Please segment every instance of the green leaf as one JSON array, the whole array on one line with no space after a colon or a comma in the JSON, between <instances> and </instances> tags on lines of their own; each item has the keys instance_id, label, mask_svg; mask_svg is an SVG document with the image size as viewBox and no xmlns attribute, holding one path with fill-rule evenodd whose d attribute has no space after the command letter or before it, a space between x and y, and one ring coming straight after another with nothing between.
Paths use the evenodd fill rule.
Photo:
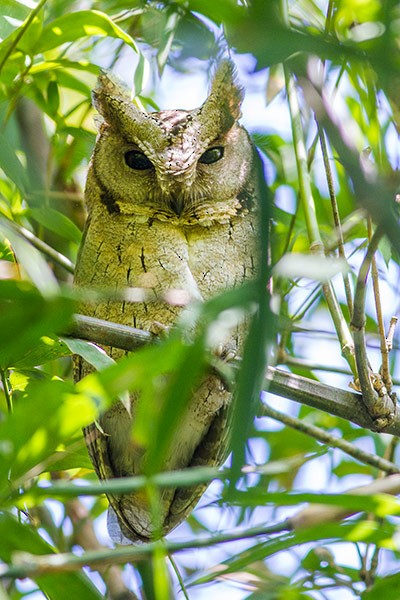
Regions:
<instances>
[{"instance_id":1,"label":"green leaf","mask_svg":"<svg viewBox=\"0 0 400 600\"><path fill-rule=\"evenodd\" d=\"M36 353L35 347L42 345L49 346L40 339L44 336L49 336L53 333L66 327L71 319L74 307L71 299L61 296L45 299L29 282L0 281L0 328L1 334L0 357L0 368L14 367L20 361L21 366L26 358L26 364L32 363L29 359L29 352ZM51 353L55 350L53 346L48 348Z\"/></svg>"},{"instance_id":2,"label":"green leaf","mask_svg":"<svg viewBox=\"0 0 400 600\"><path fill-rule=\"evenodd\" d=\"M76 391L72 383L63 382L59 380L30 381L22 395L15 404L13 413L9 414L0 425L0 489L3 496L8 497L10 481L19 486L25 479L49 470L53 463L53 455L59 445L65 446L76 440L76 435L80 433L81 428L93 421L96 417L98 408L91 398Z\"/></svg>"},{"instance_id":3,"label":"green leaf","mask_svg":"<svg viewBox=\"0 0 400 600\"><path fill-rule=\"evenodd\" d=\"M59 109L60 103L60 98L58 86L57 82L54 80L50 80L48 84L47 91L47 104L49 113L56 117Z\"/></svg>"},{"instance_id":4,"label":"green leaf","mask_svg":"<svg viewBox=\"0 0 400 600\"><path fill-rule=\"evenodd\" d=\"M385 577L377 578L374 583L369 589L364 592L360 596L362 600L375 600L379 598L383 598L386 600L397 600L399 596L400 582L400 573L395 573Z\"/></svg>"},{"instance_id":5,"label":"green leaf","mask_svg":"<svg viewBox=\"0 0 400 600\"><path fill-rule=\"evenodd\" d=\"M0 16L2 17L6 16L19 21L24 21L29 14L30 11L29 6L19 1L13 0L2 0L0 7Z\"/></svg>"},{"instance_id":6,"label":"green leaf","mask_svg":"<svg viewBox=\"0 0 400 600\"><path fill-rule=\"evenodd\" d=\"M0 131L0 167L4 172L14 183L23 195L29 187L25 169L16 154L15 150L11 145L6 136Z\"/></svg>"},{"instance_id":7,"label":"green leaf","mask_svg":"<svg viewBox=\"0 0 400 600\"><path fill-rule=\"evenodd\" d=\"M257 310L251 319L243 350L243 356L238 378L232 414L232 469L234 476L231 481L231 491L235 487L235 477L239 477L245 458L245 447L260 400L260 395L263 385L264 375L268 360L267 351L274 329L274 316L271 310L268 291L269 274L268 259L270 248L268 223L271 218L273 200L271 192L266 183L261 160L257 160L255 176L260 190L260 203L261 213L259 219L260 224L264 224L262 230L260 225L259 236L260 242L258 259L260 267L258 277L255 284L257 303Z\"/></svg>"},{"instance_id":8,"label":"green leaf","mask_svg":"<svg viewBox=\"0 0 400 600\"><path fill-rule=\"evenodd\" d=\"M75 469L86 469L92 471L93 467L90 459L87 450L82 434L79 434L79 438L75 442L73 441L66 447L62 450L58 450L53 453L51 463L49 466L49 471L54 472ZM60 498L63 497L61 493Z\"/></svg>"},{"instance_id":9,"label":"green leaf","mask_svg":"<svg viewBox=\"0 0 400 600\"><path fill-rule=\"evenodd\" d=\"M31 215L35 220L46 228L64 238L79 245L82 237L82 234L78 227L65 215L60 212L49 207L43 207L39 208L33 208L29 211Z\"/></svg>"},{"instance_id":10,"label":"green leaf","mask_svg":"<svg viewBox=\"0 0 400 600\"><path fill-rule=\"evenodd\" d=\"M115 361L105 353L105 351L94 343L83 340L71 338L62 338L63 343L68 347L71 353L79 355L83 358L97 370L100 370L111 365L115 364Z\"/></svg>"},{"instance_id":11,"label":"green leaf","mask_svg":"<svg viewBox=\"0 0 400 600\"><path fill-rule=\"evenodd\" d=\"M230 23L242 18L245 12L244 7L239 5L239 3L234 0L220 0L217 2L204 2L204 0L190 0L189 5L190 10L205 15L216 23Z\"/></svg>"},{"instance_id":12,"label":"green leaf","mask_svg":"<svg viewBox=\"0 0 400 600\"><path fill-rule=\"evenodd\" d=\"M12 515L5 512L0 514L0 537L3 541L0 545L0 559L11 566L15 558L14 552L27 552L38 555L51 554L56 554L54 548L42 539L32 526L21 522ZM82 572L61 572L51 575L39 575L34 579L44 594L53 600L69 600L73 598L81 598L87 600L100 600L102 596L89 579L87 575Z\"/></svg>"},{"instance_id":13,"label":"green leaf","mask_svg":"<svg viewBox=\"0 0 400 600\"><path fill-rule=\"evenodd\" d=\"M19 359L14 361L12 367L18 369L24 369L32 367L39 366L54 360L71 355L71 352L67 344L66 344L60 339L54 336L45 335L40 337L39 342L29 346Z\"/></svg>"},{"instance_id":14,"label":"green leaf","mask_svg":"<svg viewBox=\"0 0 400 600\"><path fill-rule=\"evenodd\" d=\"M39 11L30 22L28 27L25 22L20 29L25 31L20 39L19 39L17 47L20 51L22 50L25 54L30 55L34 54L34 49L39 40L40 40L43 27L43 12Z\"/></svg>"},{"instance_id":15,"label":"green leaf","mask_svg":"<svg viewBox=\"0 0 400 600\"><path fill-rule=\"evenodd\" d=\"M140 53L133 39L104 13L96 10L84 10L66 14L52 21L45 26L39 43L36 48L36 53L46 52L63 44L75 41L81 38L86 38L94 36L108 36L120 39L133 49L136 53Z\"/></svg>"}]
</instances>

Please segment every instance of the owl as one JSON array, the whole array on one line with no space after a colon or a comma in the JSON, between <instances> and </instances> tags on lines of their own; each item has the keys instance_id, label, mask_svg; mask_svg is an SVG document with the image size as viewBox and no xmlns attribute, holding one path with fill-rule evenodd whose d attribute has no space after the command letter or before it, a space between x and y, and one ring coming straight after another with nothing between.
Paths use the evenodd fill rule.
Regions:
<instances>
[{"instance_id":1,"label":"owl","mask_svg":"<svg viewBox=\"0 0 400 600\"><path fill-rule=\"evenodd\" d=\"M208 97L199 109L191 110L170 110L148 113L138 109L123 86L107 73L100 74L92 101L100 116L99 132L89 168L85 193L88 216L76 267L75 284L77 288L123 291L127 288L139 288L151 294L152 301L134 302L113 296L95 303L83 302L79 310L84 314L154 332L155 323L167 330L175 324L183 307L168 301L168 293L179 291L190 302L203 302L254 277L257 270L259 198L256 175L258 155L245 129L239 123L243 92L237 80L233 63L224 59L216 69ZM203 465L211 466L220 465L226 457L228 422L232 395L215 372L210 371L193 391L191 398L163 460L162 469L168 471ZM109 495L109 531L114 540L121 543L148 541L157 534L165 535L185 519L198 501L206 486L161 490L156 525L145 493L132 493L119 496ZM90 457L100 480L142 474L145 457L132 442L132 426L139 396L131 394L129 407L118 401L84 431ZM223 356L241 353L246 325L235 326L218 351ZM78 356L75 360L76 380L90 372L90 366ZM108 346L105 350L114 359L121 358L123 351Z\"/></svg>"}]
</instances>

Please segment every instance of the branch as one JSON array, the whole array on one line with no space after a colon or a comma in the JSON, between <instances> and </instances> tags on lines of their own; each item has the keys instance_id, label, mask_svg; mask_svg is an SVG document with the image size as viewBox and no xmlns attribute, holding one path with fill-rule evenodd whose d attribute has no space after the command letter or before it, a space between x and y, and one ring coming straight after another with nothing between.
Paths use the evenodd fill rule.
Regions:
<instances>
[{"instance_id":1,"label":"branch","mask_svg":"<svg viewBox=\"0 0 400 600\"><path fill-rule=\"evenodd\" d=\"M28 241L37 249L50 258L54 263L59 265L70 273L74 274L74 265L72 261L36 236L30 231L24 227L8 219L7 220L7 224L15 230L17 234L18 234Z\"/></svg>"},{"instance_id":2,"label":"branch","mask_svg":"<svg viewBox=\"0 0 400 600\"><path fill-rule=\"evenodd\" d=\"M326 412L350 421L359 426L374 431L382 431L398 436L400 435L400 418L397 414L393 421L383 429L379 428L370 415L366 411L363 405L361 394L340 389L277 369L269 367L266 374L267 390L277 395Z\"/></svg>"},{"instance_id":3,"label":"branch","mask_svg":"<svg viewBox=\"0 0 400 600\"><path fill-rule=\"evenodd\" d=\"M375 454L371 454L352 444L343 439L332 434L319 427L290 416L276 410L264 403L258 416L267 416L303 433L331 447L337 448L359 461L372 466L389 474L400 473L400 466Z\"/></svg>"},{"instance_id":4,"label":"branch","mask_svg":"<svg viewBox=\"0 0 400 600\"><path fill-rule=\"evenodd\" d=\"M155 340L155 336L149 332L142 330L101 319L78 314L75 314L73 323L69 328L65 335L84 339L101 345L110 346L128 351L134 350L145 344Z\"/></svg>"},{"instance_id":5,"label":"branch","mask_svg":"<svg viewBox=\"0 0 400 600\"><path fill-rule=\"evenodd\" d=\"M323 411L350 421L364 428L377 432L377 427L373 420L366 412L362 402L361 394L337 388L268 366L265 379L265 389L272 393ZM148 332L98 319L81 315L76 315L73 327L68 331L69 335L73 334L78 337L99 343L130 351L154 340L154 336ZM380 430L400 437L400 419L397 415L391 424Z\"/></svg>"}]
</instances>

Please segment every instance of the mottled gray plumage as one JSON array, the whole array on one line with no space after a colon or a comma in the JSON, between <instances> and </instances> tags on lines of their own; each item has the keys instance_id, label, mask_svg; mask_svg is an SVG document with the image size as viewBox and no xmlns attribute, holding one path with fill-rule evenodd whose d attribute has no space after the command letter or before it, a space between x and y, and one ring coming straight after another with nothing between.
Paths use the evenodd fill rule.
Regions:
<instances>
[{"instance_id":1,"label":"mottled gray plumage","mask_svg":"<svg viewBox=\"0 0 400 600\"><path fill-rule=\"evenodd\" d=\"M147 114L136 108L123 88L106 74L101 74L92 98L102 120L88 175L85 196L88 212L88 219L76 269L75 282L76 287L122 290L127 287L143 288L153 296L149 303L108 300L95 304L82 304L81 313L151 331L156 322L168 327L174 324L182 308L168 302L168 293L177 289L188 300L206 300L254 276L257 260L258 201L255 170L256 153L247 133L239 124L242 90L236 81L233 64L224 60L217 69L208 98L200 108L192 111L170 110ZM227 452L226 418L231 396L216 375L209 373L194 392L186 413L163 463L163 470L172 470L195 465L219 465ZM119 401L99 419L100 427L93 424L86 429L86 439L90 456L100 479L140 474L143 457L131 440L131 426L137 398L132 395L130 413ZM142 493L109 498L124 536L133 541L150 539L154 528L146 496ZM161 493L160 519L164 535L181 522L190 512L203 492L205 485L190 489L166 490ZM241 352L243 327L237 326L224 344ZM77 379L83 377L91 369L80 359L76 359ZM123 354L117 348L105 349L115 359Z\"/></svg>"}]
</instances>

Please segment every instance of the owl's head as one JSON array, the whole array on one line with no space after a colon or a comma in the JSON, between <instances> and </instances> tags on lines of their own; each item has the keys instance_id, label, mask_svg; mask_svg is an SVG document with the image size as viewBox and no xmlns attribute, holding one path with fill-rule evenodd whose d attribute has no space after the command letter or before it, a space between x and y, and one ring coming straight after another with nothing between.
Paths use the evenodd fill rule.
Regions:
<instances>
[{"instance_id":1,"label":"owl's head","mask_svg":"<svg viewBox=\"0 0 400 600\"><path fill-rule=\"evenodd\" d=\"M92 160L92 168L104 202L110 212L141 215L153 218L177 220L181 222L207 224L216 221L222 222L248 209L250 194L248 188L252 173L254 151L247 132L238 124L243 96L243 92L237 81L232 61L222 61L215 73L208 97L200 108L191 111L175 110L147 113L140 110L133 104L126 90L106 73L101 74L93 94L94 105L103 118Z\"/></svg>"}]
</instances>

